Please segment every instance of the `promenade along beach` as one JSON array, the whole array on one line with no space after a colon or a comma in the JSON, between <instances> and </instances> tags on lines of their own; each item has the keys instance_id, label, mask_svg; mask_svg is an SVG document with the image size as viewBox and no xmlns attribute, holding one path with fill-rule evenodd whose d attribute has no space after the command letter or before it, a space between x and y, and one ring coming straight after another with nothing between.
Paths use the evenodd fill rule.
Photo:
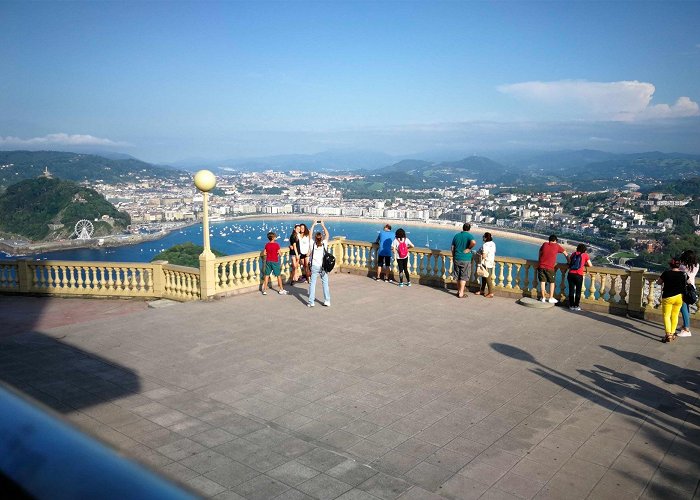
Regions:
<instances>
[{"instance_id":1,"label":"promenade along beach","mask_svg":"<svg viewBox=\"0 0 700 500\"><path fill-rule=\"evenodd\" d=\"M303 223L310 225L320 218L311 214L296 214L285 216L249 216L210 223L211 247L230 255L261 250L266 242L266 234L272 230L279 235L279 243L284 247L295 223ZM443 223L384 219L366 219L335 217L324 218L332 237L343 236L351 240L374 241L386 222L392 226L392 232L402 226L407 232L408 236L416 247L449 251L454 233L461 231L462 223L450 222ZM175 245L188 242L202 245L202 224L195 224L174 229L159 238L135 243L130 242L122 246L89 247L49 251L27 255L26 258L40 259L100 261L148 262L159 252ZM497 255L529 259L537 259L539 247L546 237L538 237L489 228L475 227L471 230L479 248L483 232L490 231L497 245ZM17 258L1 253L0 258L6 259Z\"/></svg>"}]
</instances>

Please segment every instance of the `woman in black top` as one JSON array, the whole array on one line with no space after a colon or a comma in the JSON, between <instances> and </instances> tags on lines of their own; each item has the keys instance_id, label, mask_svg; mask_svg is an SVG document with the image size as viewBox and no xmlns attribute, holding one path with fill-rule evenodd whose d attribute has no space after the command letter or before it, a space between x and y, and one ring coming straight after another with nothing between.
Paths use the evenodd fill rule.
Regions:
<instances>
[{"instance_id":1,"label":"woman in black top","mask_svg":"<svg viewBox=\"0 0 700 500\"><path fill-rule=\"evenodd\" d=\"M678 323L678 316L683 302L682 298L686 287L686 276L684 272L680 271L680 260L674 256L669 263L670 269L663 272L656 283L662 285L662 300L661 302L664 320L665 334L664 342L670 342L676 339L675 331Z\"/></svg>"},{"instance_id":2,"label":"woman in black top","mask_svg":"<svg viewBox=\"0 0 700 500\"><path fill-rule=\"evenodd\" d=\"M289 253L291 264L292 269L290 278L289 283L292 284L297 280L299 272L299 260L298 256L299 250L299 236L300 226L299 224L295 224L294 228L289 238Z\"/></svg>"}]
</instances>

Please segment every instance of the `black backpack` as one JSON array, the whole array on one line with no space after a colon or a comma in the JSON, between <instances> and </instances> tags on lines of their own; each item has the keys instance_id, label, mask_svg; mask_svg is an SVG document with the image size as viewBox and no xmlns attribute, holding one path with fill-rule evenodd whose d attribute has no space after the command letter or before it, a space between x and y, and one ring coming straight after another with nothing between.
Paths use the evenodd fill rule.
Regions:
<instances>
[{"instance_id":1,"label":"black backpack","mask_svg":"<svg viewBox=\"0 0 700 500\"><path fill-rule=\"evenodd\" d=\"M575 252L571 254L569 262L569 270L578 270L581 268L582 258L582 254L579 252Z\"/></svg>"},{"instance_id":2,"label":"black backpack","mask_svg":"<svg viewBox=\"0 0 700 500\"><path fill-rule=\"evenodd\" d=\"M330 273L333 269L336 263L336 259L335 259L334 255L329 252L324 245L324 252L322 264L322 268L326 273Z\"/></svg>"}]
</instances>

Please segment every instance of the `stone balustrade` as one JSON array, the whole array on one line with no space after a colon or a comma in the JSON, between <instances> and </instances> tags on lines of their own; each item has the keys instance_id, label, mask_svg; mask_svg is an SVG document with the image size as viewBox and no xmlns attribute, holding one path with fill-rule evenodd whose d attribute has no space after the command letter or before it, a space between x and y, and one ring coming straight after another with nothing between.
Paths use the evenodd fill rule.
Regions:
<instances>
[{"instance_id":1,"label":"stone balustrade","mask_svg":"<svg viewBox=\"0 0 700 500\"><path fill-rule=\"evenodd\" d=\"M36 261L28 260L0 261L0 293L23 293L39 295L102 296L152 298L167 298L179 301L197 300L214 296L236 294L258 289L262 280L263 260L260 251L215 258L212 266L202 261L200 269L171 265L163 261L144 263L63 261ZM661 315L659 286L655 284L658 274L641 269L623 269L599 267L589 267L584 280L581 303L589 310L639 317L652 317ZM536 277L537 261L517 258L497 256L494 271L495 295L511 297L537 297L539 284ZM408 258L408 269L414 282L425 285L450 287L454 286L451 255L449 251L420 248L412 248ZM341 237L330 241L329 251L336 256L336 272L373 276L376 272L377 246L368 242L347 240ZM566 297L566 265L557 265L555 294L563 302ZM286 280L291 271L291 263L287 247L280 252L282 274ZM478 286L474 262L470 275L470 287ZM392 259L393 276L398 276L397 259ZM213 282L213 288L205 288L204 281ZM693 317L697 312L691 307Z\"/></svg>"}]
</instances>

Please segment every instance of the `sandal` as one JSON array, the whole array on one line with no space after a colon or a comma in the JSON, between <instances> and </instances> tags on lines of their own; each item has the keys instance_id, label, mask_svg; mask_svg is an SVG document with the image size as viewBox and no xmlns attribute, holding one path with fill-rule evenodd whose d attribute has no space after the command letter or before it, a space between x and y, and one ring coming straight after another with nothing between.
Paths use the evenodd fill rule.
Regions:
<instances>
[{"instance_id":1,"label":"sandal","mask_svg":"<svg viewBox=\"0 0 700 500\"><path fill-rule=\"evenodd\" d=\"M676 335L674 334L666 334L666 335L663 340L662 338L662 343L669 343L676 340Z\"/></svg>"},{"instance_id":2,"label":"sandal","mask_svg":"<svg viewBox=\"0 0 700 500\"><path fill-rule=\"evenodd\" d=\"M485 295L484 297L487 298L494 298L494 294L490 293L492 294Z\"/></svg>"}]
</instances>

